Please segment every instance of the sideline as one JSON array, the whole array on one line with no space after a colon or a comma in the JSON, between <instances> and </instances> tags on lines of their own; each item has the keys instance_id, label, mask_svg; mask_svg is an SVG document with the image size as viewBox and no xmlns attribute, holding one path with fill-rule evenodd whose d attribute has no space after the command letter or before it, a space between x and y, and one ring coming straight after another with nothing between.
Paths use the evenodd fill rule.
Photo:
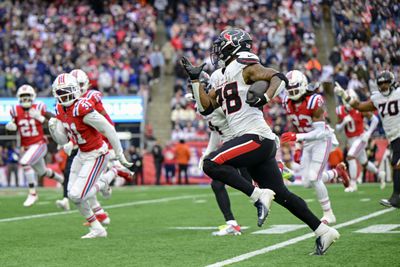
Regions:
<instances>
[{"instance_id":1,"label":"sideline","mask_svg":"<svg viewBox=\"0 0 400 267\"><path fill-rule=\"evenodd\" d=\"M219 267L224 266L242 261L251 258L255 256L264 254L299 242L310 238L315 236L314 233L311 233L293 238L286 241L257 250L247 253L222 261L206 266L207 267ZM395 210L395 208L390 208L382 210L348 221L334 226L334 228L339 229L351 225L376 217Z\"/></svg>"}]
</instances>

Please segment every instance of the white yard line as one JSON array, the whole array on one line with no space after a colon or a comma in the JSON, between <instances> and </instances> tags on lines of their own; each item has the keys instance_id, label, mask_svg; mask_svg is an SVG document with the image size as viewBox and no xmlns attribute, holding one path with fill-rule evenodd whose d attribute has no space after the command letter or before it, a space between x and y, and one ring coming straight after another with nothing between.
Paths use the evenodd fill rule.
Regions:
<instances>
[{"instance_id":1,"label":"white yard line","mask_svg":"<svg viewBox=\"0 0 400 267\"><path fill-rule=\"evenodd\" d=\"M191 195L172 197L156 199L137 201L118 204L103 206L103 208L108 209L118 208L125 207L140 205L159 203L160 203L179 200L185 199L189 199L199 197L207 197L211 195L207 194L202 194L200 195ZM67 215L72 213L76 213L79 211L75 210L70 211L53 212L49 213L39 214L25 216L8 218L0 219L0 223L17 221L26 220L56 216L63 215Z\"/></svg>"},{"instance_id":2,"label":"white yard line","mask_svg":"<svg viewBox=\"0 0 400 267\"><path fill-rule=\"evenodd\" d=\"M314 233L311 233L293 238L286 241L257 250L247 253L222 261L206 266L207 267L220 267L246 260L255 256L267 253L299 242L310 238L315 236ZM365 216L360 217L334 226L334 228L339 229L351 225L370 219L395 210L394 208L389 208L372 213Z\"/></svg>"}]
</instances>

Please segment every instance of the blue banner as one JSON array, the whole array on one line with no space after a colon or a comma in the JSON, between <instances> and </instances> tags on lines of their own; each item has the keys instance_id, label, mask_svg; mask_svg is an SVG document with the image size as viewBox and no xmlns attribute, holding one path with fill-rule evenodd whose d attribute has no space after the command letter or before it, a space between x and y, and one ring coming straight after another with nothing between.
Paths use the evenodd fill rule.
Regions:
<instances>
[{"instance_id":1,"label":"blue banner","mask_svg":"<svg viewBox=\"0 0 400 267\"><path fill-rule=\"evenodd\" d=\"M111 118L115 123L133 123L142 122L144 118L144 114L143 101L142 97L136 96L110 96L108 97L103 97L102 100L104 106ZM0 124L5 124L10 121L10 110L13 105L18 104L18 100L15 98L0 98ZM51 97L39 97L34 101L40 101L46 104L48 112L56 113L54 112L56 101L56 99Z\"/></svg>"}]
</instances>

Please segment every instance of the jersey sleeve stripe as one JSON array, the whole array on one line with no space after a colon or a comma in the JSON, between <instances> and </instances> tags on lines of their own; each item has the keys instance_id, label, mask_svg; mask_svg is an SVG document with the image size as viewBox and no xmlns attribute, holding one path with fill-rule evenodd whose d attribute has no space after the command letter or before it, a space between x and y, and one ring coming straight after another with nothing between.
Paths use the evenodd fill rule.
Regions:
<instances>
[{"instance_id":1,"label":"jersey sleeve stripe","mask_svg":"<svg viewBox=\"0 0 400 267\"><path fill-rule=\"evenodd\" d=\"M336 107L336 113L337 115L341 115L341 107L339 106L340 107Z\"/></svg>"},{"instance_id":2,"label":"jersey sleeve stripe","mask_svg":"<svg viewBox=\"0 0 400 267\"><path fill-rule=\"evenodd\" d=\"M16 117L16 106L12 106L11 111L10 109L10 113L13 118Z\"/></svg>"},{"instance_id":3,"label":"jersey sleeve stripe","mask_svg":"<svg viewBox=\"0 0 400 267\"><path fill-rule=\"evenodd\" d=\"M79 115L79 108L78 108L80 103L80 99L75 105L73 111L73 116L76 117Z\"/></svg>"},{"instance_id":4,"label":"jersey sleeve stripe","mask_svg":"<svg viewBox=\"0 0 400 267\"><path fill-rule=\"evenodd\" d=\"M309 100L307 108L309 109L313 109L314 108L316 103L317 103L318 99L321 96L319 95L313 95Z\"/></svg>"}]
</instances>

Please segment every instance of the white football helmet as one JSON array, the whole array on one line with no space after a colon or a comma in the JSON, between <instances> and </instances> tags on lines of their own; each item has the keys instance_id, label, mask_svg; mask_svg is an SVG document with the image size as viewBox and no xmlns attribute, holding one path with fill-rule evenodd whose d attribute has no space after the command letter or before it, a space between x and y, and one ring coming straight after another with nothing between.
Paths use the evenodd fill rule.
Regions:
<instances>
[{"instance_id":1,"label":"white football helmet","mask_svg":"<svg viewBox=\"0 0 400 267\"><path fill-rule=\"evenodd\" d=\"M287 73L286 76L289 82L288 86L286 87L288 95L288 98L292 100L297 100L299 99L306 93L308 85L308 81L305 75L299 71L298 70L294 70Z\"/></svg>"},{"instance_id":2,"label":"white football helmet","mask_svg":"<svg viewBox=\"0 0 400 267\"><path fill-rule=\"evenodd\" d=\"M57 76L57 77L53 83L52 88L53 94L60 104L67 107L72 105L75 101L79 99L81 95L81 91L77 81L75 77L68 73L64 73Z\"/></svg>"},{"instance_id":3,"label":"white football helmet","mask_svg":"<svg viewBox=\"0 0 400 267\"><path fill-rule=\"evenodd\" d=\"M36 93L33 87L29 85L25 84L18 88L17 92L17 96L19 100L20 105L24 108L29 108L32 106L33 102L36 97Z\"/></svg>"},{"instance_id":4,"label":"white football helmet","mask_svg":"<svg viewBox=\"0 0 400 267\"><path fill-rule=\"evenodd\" d=\"M79 69L75 69L71 71L70 74L75 77L77 81L81 91L82 91L82 95L86 93L89 88L90 84L89 83L89 79L87 75L83 70Z\"/></svg>"}]
</instances>

